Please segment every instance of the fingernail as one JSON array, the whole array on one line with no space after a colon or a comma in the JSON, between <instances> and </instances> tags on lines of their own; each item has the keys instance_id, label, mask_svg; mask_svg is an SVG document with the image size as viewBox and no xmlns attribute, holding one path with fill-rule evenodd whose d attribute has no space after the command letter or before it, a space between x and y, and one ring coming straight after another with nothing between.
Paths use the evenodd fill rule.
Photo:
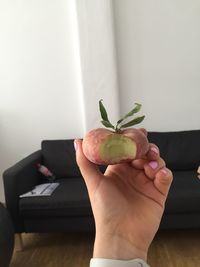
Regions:
<instances>
[{"instance_id":1,"label":"fingernail","mask_svg":"<svg viewBox=\"0 0 200 267\"><path fill-rule=\"evenodd\" d=\"M157 154L159 154L159 150L155 147L151 147L150 150Z\"/></svg>"},{"instance_id":2,"label":"fingernail","mask_svg":"<svg viewBox=\"0 0 200 267\"><path fill-rule=\"evenodd\" d=\"M74 148L76 152L78 149L78 145L76 140L74 140Z\"/></svg>"},{"instance_id":3,"label":"fingernail","mask_svg":"<svg viewBox=\"0 0 200 267\"><path fill-rule=\"evenodd\" d=\"M164 175L167 175L168 172L166 168L164 168L160 170Z\"/></svg>"},{"instance_id":4,"label":"fingernail","mask_svg":"<svg viewBox=\"0 0 200 267\"><path fill-rule=\"evenodd\" d=\"M151 161L147 164L153 169L156 169L158 166L158 162L156 161Z\"/></svg>"}]
</instances>

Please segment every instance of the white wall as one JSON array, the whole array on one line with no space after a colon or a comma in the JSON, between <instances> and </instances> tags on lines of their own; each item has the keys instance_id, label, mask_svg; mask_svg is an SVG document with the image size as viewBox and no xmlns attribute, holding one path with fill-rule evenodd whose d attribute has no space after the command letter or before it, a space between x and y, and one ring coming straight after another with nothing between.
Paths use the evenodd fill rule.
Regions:
<instances>
[{"instance_id":1,"label":"white wall","mask_svg":"<svg viewBox=\"0 0 200 267\"><path fill-rule=\"evenodd\" d=\"M83 100L84 104L85 122L86 131L92 128L100 126L100 115L98 109L98 100L103 99L109 115L109 119L115 124L119 117L118 81L117 81L116 56L113 23L113 15L112 0L77 0L77 6L79 30L80 54L82 70L82 81L84 89Z\"/></svg>"},{"instance_id":2,"label":"white wall","mask_svg":"<svg viewBox=\"0 0 200 267\"><path fill-rule=\"evenodd\" d=\"M80 89L80 59L77 55L77 42L76 15L75 2L62 0L57 1L51 0L20 0L0 1L0 115L0 178L4 169L10 166L23 157L40 148L41 139L54 139L82 137L83 133L83 108ZM3 201L3 188L1 178L0 181L0 201Z\"/></svg>"},{"instance_id":3,"label":"white wall","mask_svg":"<svg viewBox=\"0 0 200 267\"><path fill-rule=\"evenodd\" d=\"M200 121L199 117L200 113L200 55L199 51L200 45L200 2L197 0L170 0L166 1L154 0L114 0L115 27L118 61L118 69L121 105L121 113L126 112L134 102L139 102L143 104L143 113L147 116L143 124L148 130L157 130L164 131L175 130L196 129L200 129Z\"/></svg>"},{"instance_id":4,"label":"white wall","mask_svg":"<svg viewBox=\"0 0 200 267\"><path fill-rule=\"evenodd\" d=\"M4 170L32 152L40 148L41 139L60 139L82 137L89 129L100 126L100 116L98 108L98 102L102 97L110 115L110 119L116 121L119 115L118 90L117 82L115 48L113 30L112 0L28 0L16 1L0 1L0 90L1 94L0 103L0 150L1 154L0 163L0 176ZM4 201L4 197L2 181L0 179L0 201Z\"/></svg>"}]
</instances>

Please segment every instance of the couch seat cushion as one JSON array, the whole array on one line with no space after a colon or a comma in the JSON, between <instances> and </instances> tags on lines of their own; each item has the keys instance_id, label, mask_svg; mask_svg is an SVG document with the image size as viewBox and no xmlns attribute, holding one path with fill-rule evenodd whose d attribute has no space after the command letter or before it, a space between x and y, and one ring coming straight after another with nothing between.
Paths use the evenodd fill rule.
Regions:
<instances>
[{"instance_id":1,"label":"couch seat cushion","mask_svg":"<svg viewBox=\"0 0 200 267\"><path fill-rule=\"evenodd\" d=\"M200 212L200 181L197 177L197 173L194 171L175 171L177 172L173 172L174 178L172 185L170 189L168 197L166 203L165 213L193 213Z\"/></svg>"},{"instance_id":2,"label":"couch seat cushion","mask_svg":"<svg viewBox=\"0 0 200 267\"><path fill-rule=\"evenodd\" d=\"M82 178L69 178L65 179L59 179L57 180L60 184L55 190L51 196L37 197L28 197L20 199L20 215L24 217L35 217L40 216L38 217L57 216L87 216L92 214L90 203L86 186Z\"/></svg>"}]
</instances>

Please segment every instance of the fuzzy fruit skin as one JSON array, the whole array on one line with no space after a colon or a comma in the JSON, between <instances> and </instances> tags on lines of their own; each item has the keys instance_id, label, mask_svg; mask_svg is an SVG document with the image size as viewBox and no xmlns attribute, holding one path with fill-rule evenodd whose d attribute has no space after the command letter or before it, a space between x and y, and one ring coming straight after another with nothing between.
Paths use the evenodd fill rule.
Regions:
<instances>
[{"instance_id":1,"label":"fuzzy fruit skin","mask_svg":"<svg viewBox=\"0 0 200 267\"><path fill-rule=\"evenodd\" d=\"M116 133L110 130L103 128L99 128L91 130L87 133L83 140L82 146L83 150L83 152L88 159L89 160L94 163L100 165L107 165L116 164L124 162L129 162L135 159L142 158L148 151L149 147L149 143L147 138L145 134L141 131L137 129L131 128L124 130L123 129L120 133ZM120 159L114 162L107 160L106 161L100 157L100 147L103 142L112 135L122 135L129 138L134 142L136 143L136 156L131 158L125 159Z\"/></svg>"}]
</instances>

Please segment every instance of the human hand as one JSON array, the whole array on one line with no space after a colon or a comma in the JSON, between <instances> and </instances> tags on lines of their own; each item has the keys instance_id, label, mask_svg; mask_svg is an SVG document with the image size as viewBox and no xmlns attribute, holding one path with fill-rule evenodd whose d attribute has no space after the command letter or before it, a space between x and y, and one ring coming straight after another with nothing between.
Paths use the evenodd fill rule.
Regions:
<instances>
[{"instance_id":1,"label":"human hand","mask_svg":"<svg viewBox=\"0 0 200 267\"><path fill-rule=\"evenodd\" d=\"M96 165L87 160L82 151L82 144L81 140L75 140L76 148L76 154L77 162L86 184L88 191L95 220L96 230L96 235L93 256L95 258L104 258L128 260L129 259L140 258L146 260L149 246L157 232L164 209L166 199L172 179L172 174L170 170L165 167L165 162L160 157L158 148L153 144L149 144L149 150L145 158L132 161L131 163L125 163L108 166L104 174L101 173Z\"/></svg>"}]
</instances>

